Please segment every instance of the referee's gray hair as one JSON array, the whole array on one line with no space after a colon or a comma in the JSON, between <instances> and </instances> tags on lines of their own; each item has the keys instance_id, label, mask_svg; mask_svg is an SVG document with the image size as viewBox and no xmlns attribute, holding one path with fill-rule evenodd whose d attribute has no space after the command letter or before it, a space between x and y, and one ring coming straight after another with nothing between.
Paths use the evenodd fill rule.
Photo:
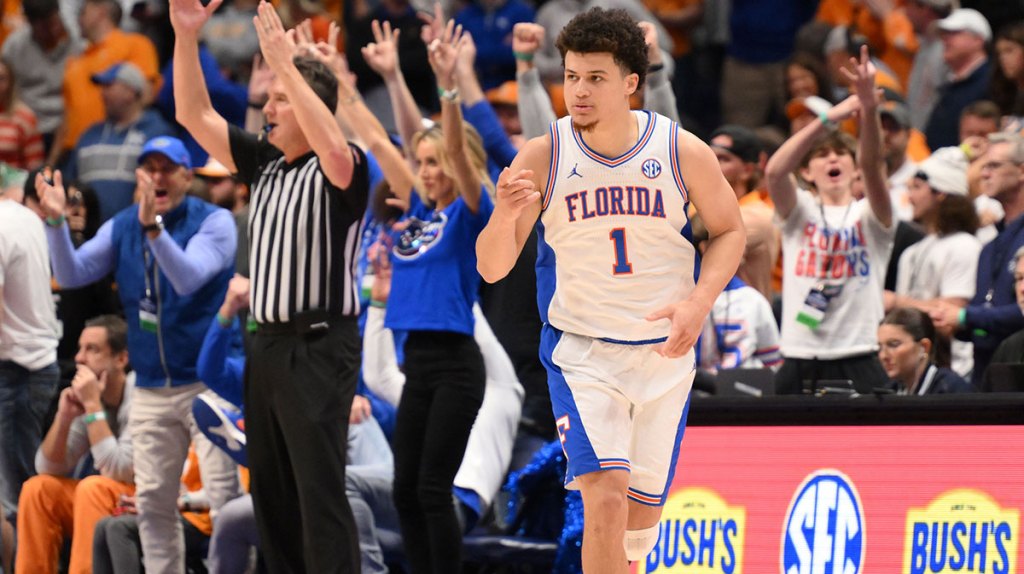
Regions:
<instances>
[{"instance_id":1,"label":"referee's gray hair","mask_svg":"<svg viewBox=\"0 0 1024 574\"><path fill-rule=\"evenodd\" d=\"M990 144L1005 143L1009 143L1011 146L1009 157L1010 161L1017 165L1024 165L1024 137L1014 133L1000 132L995 132L988 135L988 140Z\"/></svg>"}]
</instances>

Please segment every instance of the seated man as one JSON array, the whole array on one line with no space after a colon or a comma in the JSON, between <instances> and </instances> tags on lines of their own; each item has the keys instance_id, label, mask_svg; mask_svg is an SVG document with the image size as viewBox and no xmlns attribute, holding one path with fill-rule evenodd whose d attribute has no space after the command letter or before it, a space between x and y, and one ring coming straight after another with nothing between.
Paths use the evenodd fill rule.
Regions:
<instances>
[{"instance_id":1,"label":"seated man","mask_svg":"<svg viewBox=\"0 0 1024 574\"><path fill-rule=\"evenodd\" d=\"M61 392L56 416L36 454L35 464L38 475L25 482L20 497L17 524L17 573L53 573L57 571L58 555L64 538L72 539L69 574L92 572L92 544L95 525L102 518L113 513L121 497L134 494L131 433L128 427L129 409L135 374L125 372L129 361L127 346L127 325L123 319L112 315L104 315L88 321L79 339L79 350L76 356L77 372L70 387ZM100 474L80 480L71 477L88 473L79 468L88 465L88 454L92 459L91 464Z\"/></svg>"}]
</instances>

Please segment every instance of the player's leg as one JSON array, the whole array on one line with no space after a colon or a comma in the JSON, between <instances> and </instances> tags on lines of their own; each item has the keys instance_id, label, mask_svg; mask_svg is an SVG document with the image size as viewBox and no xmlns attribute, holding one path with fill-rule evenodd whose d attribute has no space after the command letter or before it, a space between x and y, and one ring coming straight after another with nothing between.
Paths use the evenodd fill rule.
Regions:
<instances>
[{"instance_id":1,"label":"player's leg","mask_svg":"<svg viewBox=\"0 0 1024 574\"><path fill-rule=\"evenodd\" d=\"M692 386L693 374L687 366L693 364L691 354L690 363L678 364L679 360L666 361L664 365L656 365L661 357L648 359L647 388L654 390L660 381L667 390L659 395L644 397L646 400L635 408L629 457L632 467L627 493L629 504L627 527L623 541L629 561L642 561L658 542L660 531L660 519L677 463L678 450L683 437L688 410L689 392Z\"/></svg>"},{"instance_id":2,"label":"player's leg","mask_svg":"<svg viewBox=\"0 0 1024 574\"><path fill-rule=\"evenodd\" d=\"M582 497L584 509L584 528L582 550L582 565L584 574L624 574L628 572L628 564L625 549L621 542L625 536L628 512L626 493L629 481L629 473L624 470L607 470L585 474L576 478Z\"/></svg>"},{"instance_id":3,"label":"player's leg","mask_svg":"<svg viewBox=\"0 0 1024 574\"><path fill-rule=\"evenodd\" d=\"M581 490L584 507L583 566L585 574L624 574L627 570L625 552L622 544L628 511L626 496L629 480L630 401L615 387L601 380L604 365L599 352L594 352L593 339L560 333L546 326L542 333L541 358L547 370L553 410L559 435L567 462L566 487Z\"/></svg>"}]
</instances>

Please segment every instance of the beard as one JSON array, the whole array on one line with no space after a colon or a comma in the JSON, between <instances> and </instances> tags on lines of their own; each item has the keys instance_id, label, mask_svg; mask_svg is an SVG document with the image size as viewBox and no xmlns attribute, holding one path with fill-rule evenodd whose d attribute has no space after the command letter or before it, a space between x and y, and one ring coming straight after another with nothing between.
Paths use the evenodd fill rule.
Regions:
<instances>
[{"instance_id":1,"label":"beard","mask_svg":"<svg viewBox=\"0 0 1024 574\"><path fill-rule=\"evenodd\" d=\"M573 129L580 133L584 133L593 132L596 127L597 121L593 121L588 124L583 124L576 121L572 119L572 125Z\"/></svg>"}]
</instances>

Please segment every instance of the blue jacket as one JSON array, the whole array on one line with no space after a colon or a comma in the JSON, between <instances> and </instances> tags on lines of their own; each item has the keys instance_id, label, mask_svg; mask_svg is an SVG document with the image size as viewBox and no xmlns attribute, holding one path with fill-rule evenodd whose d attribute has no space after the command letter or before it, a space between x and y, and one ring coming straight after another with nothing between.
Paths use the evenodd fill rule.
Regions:
<instances>
[{"instance_id":1,"label":"blue jacket","mask_svg":"<svg viewBox=\"0 0 1024 574\"><path fill-rule=\"evenodd\" d=\"M178 386L197 382L196 366L198 355L207 330L224 298L233 270L231 265L224 267L210 280L188 295L179 295L164 274L159 272L151 253L148 258L149 275L153 299L158 307L159 323L156 334L140 328L139 303L146 296L145 261L148 248L138 217L138 207L134 206L117 214L114 218L112 237L116 260L115 277L128 325L128 345L131 350L131 363L137 374L137 387ZM183 248L198 231L206 218L219 208L189 195L179 206L163 217L166 233Z\"/></svg>"},{"instance_id":2,"label":"blue jacket","mask_svg":"<svg viewBox=\"0 0 1024 574\"><path fill-rule=\"evenodd\" d=\"M975 295L966 308L964 326L967 332L961 331L960 336L967 334L974 347L974 368L971 382L979 388L986 368L995 350L1002 341L1024 327L1024 315L1016 301L1012 266L1014 254L1024 245L1024 216L1019 216L1015 221L1001 225L1000 234L984 246L979 257Z\"/></svg>"}]
</instances>

